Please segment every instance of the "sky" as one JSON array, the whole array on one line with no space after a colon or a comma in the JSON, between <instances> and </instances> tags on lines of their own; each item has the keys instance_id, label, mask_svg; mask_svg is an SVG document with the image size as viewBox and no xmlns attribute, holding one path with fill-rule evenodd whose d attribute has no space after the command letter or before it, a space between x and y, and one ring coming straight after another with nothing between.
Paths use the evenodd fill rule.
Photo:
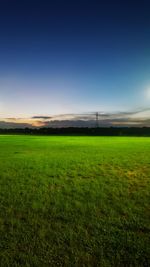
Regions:
<instances>
[{"instance_id":1,"label":"sky","mask_svg":"<svg viewBox=\"0 0 150 267\"><path fill-rule=\"evenodd\" d=\"M58 116L55 120L62 120L59 114L75 114L92 113L98 111L103 114L116 114L118 117L119 112L123 112L123 118L128 116L127 121L131 119L133 124L133 112L137 122L146 118L146 124L149 118L150 96L150 15L149 17L150 3L148 0L138 1L127 0L117 1L108 0L102 1L75 0L70 1L62 0L49 1L41 0L0 0L0 119L1 121L0 126L9 123L9 125L19 123L23 125L46 125L45 122L52 120L56 114ZM45 120L43 116L49 117ZM139 115L136 118L137 110Z\"/></svg>"}]
</instances>

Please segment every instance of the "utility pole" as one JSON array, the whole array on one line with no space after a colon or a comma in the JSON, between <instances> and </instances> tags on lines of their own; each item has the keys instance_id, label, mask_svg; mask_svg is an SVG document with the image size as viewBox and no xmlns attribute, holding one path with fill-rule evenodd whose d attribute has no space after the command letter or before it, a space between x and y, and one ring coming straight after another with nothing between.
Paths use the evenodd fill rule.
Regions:
<instances>
[{"instance_id":1,"label":"utility pole","mask_svg":"<svg viewBox=\"0 0 150 267\"><path fill-rule=\"evenodd\" d=\"M100 127L99 126L99 114L100 113L96 112L96 128Z\"/></svg>"}]
</instances>

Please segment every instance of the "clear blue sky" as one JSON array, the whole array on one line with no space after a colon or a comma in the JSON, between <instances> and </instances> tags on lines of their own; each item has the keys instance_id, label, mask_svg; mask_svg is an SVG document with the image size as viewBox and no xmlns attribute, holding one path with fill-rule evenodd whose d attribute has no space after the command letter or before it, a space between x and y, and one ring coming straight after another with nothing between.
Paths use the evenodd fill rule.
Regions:
<instances>
[{"instance_id":1,"label":"clear blue sky","mask_svg":"<svg viewBox=\"0 0 150 267\"><path fill-rule=\"evenodd\" d=\"M139 107L148 107L150 103L150 99L146 93L150 85L150 2L145 0L141 1L98 1L78 0L67 1L57 0L53 1L37 0L0 0L0 115L4 117L11 116L25 116L76 112L126 110L133 109Z\"/></svg>"}]
</instances>

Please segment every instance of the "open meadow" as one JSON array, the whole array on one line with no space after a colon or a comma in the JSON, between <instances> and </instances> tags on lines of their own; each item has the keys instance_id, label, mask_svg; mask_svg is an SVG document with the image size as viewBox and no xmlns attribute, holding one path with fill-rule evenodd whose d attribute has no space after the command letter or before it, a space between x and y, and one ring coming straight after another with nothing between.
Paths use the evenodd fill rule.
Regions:
<instances>
[{"instance_id":1,"label":"open meadow","mask_svg":"<svg viewBox=\"0 0 150 267\"><path fill-rule=\"evenodd\" d=\"M134 266L139 267L150 266L150 138L139 137L101 137L35 136L10 136L0 135L0 266L5 267L28 266L53 266L86 266L111 267Z\"/></svg>"}]
</instances>

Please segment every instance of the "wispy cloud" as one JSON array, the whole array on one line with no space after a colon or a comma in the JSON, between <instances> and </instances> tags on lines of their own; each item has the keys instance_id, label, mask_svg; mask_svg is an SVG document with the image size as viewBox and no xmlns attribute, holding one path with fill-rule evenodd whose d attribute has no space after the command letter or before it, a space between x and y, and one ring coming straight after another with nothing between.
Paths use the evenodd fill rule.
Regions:
<instances>
[{"instance_id":1,"label":"wispy cloud","mask_svg":"<svg viewBox=\"0 0 150 267\"><path fill-rule=\"evenodd\" d=\"M50 116L33 116L32 119L41 119L45 120L53 118Z\"/></svg>"}]
</instances>

